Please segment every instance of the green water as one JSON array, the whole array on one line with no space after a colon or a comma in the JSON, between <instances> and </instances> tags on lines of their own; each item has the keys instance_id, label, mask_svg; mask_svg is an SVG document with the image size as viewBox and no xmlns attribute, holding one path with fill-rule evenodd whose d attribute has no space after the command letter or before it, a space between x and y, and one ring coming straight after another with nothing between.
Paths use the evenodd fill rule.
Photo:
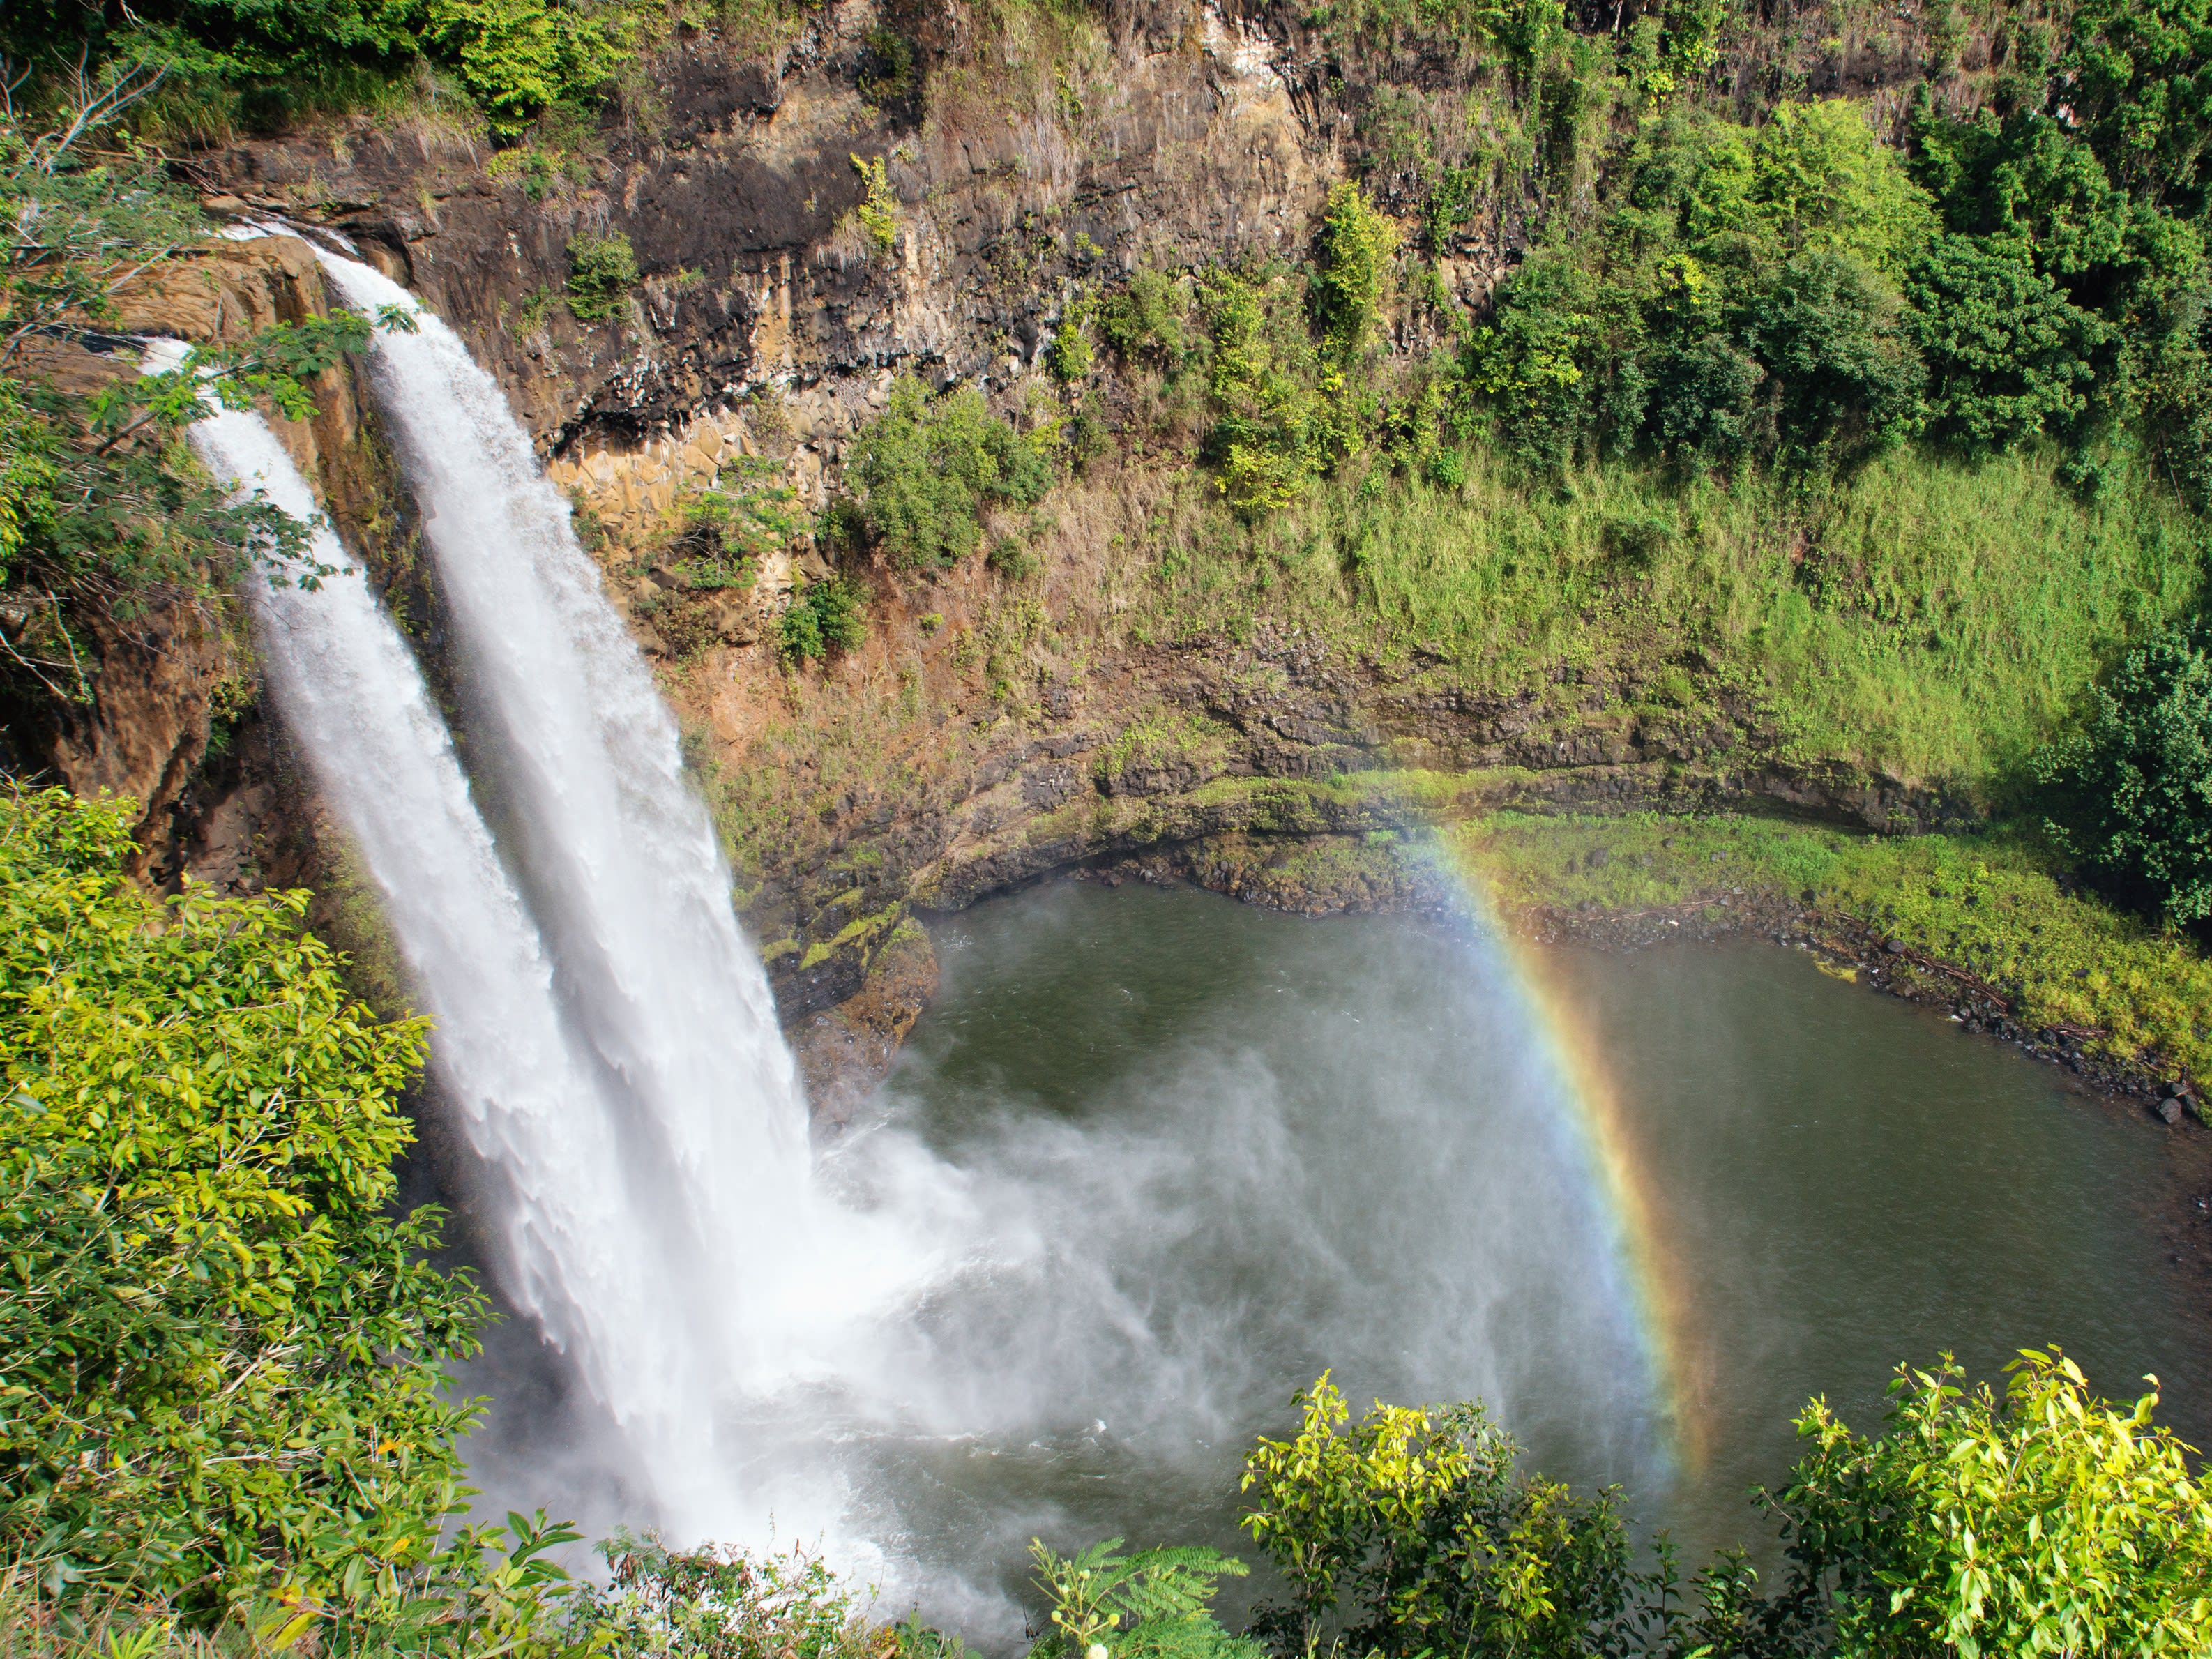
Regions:
<instances>
[{"instance_id":1,"label":"green water","mask_svg":"<svg viewBox=\"0 0 2212 1659\"><path fill-rule=\"evenodd\" d=\"M1693 1560L1715 1544L1765 1537L1744 1491L1784 1476L1794 1451L1790 1414L1821 1391L1856 1425L1875 1426L1892 1365L1952 1350L1984 1375L2021 1345L2059 1341L2112 1394L2154 1370L2166 1382L2166 1414L2201 1443L2212 1430L2212 1341L2167 1240L2182 1207L2175 1136L2130 1110L2071 1091L2056 1072L1929 1013L1820 975L1803 955L1766 945L1555 954L1553 977L1617 1079L1623 1115L1687 1289L1684 1369L1708 1454L1692 1468L1674 1449L1666 1373L1552 1058L1496 950L1462 926L1406 917L1294 919L1192 890L1060 885L989 902L932 927L945 977L884 1092L886 1117L959 1172L979 1212L1030 1243L934 1297L911 1354L906 1426L854 1433L842 1462L855 1519L927 1584L930 1611L1006 1640L1017 1638L1025 1540L1236 1542L1235 1470L1253 1434L1285 1426L1290 1394L1328 1364L1355 1400L1486 1398L1547 1472L1582 1483L1620 1481L1644 1522L1670 1526Z\"/></svg>"}]
</instances>

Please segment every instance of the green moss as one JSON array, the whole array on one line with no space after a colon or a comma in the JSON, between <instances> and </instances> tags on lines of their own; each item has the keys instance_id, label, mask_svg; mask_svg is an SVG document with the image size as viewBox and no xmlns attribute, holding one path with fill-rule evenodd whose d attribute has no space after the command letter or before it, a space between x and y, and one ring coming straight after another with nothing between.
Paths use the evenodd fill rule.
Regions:
<instances>
[{"instance_id":1,"label":"green moss","mask_svg":"<svg viewBox=\"0 0 2212 1659\"><path fill-rule=\"evenodd\" d=\"M905 902L900 901L873 913L858 917L842 928L830 940L817 942L807 949L799 964L802 970L816 967L842 950L865 949L876 936L895 927L906 918Z\"/></svg>"},{"instance_id":2,"label":"green moss","mask_svg":"<svg viewBox=\"0 0 2212 1659\"><path fill-rule=\"evenodd\" d=\"M1608 909L1713 905L1725 896L1784 898L1876 928L1916 951L1972 973L2011 1000L2018 1022L2033 1029L2063 1025L2094 1034L2091 1046L2116 1058L2212 1074L2212 969L2188 939L2066 890L2063 870L2041 844L2016 832L1888 838L1755 817L1552 817L1501 811L1443 830L1443 843L1463 864L1481 872L1504 906L1578 907L1587 902Z\"/></svg>"}]
</instances>

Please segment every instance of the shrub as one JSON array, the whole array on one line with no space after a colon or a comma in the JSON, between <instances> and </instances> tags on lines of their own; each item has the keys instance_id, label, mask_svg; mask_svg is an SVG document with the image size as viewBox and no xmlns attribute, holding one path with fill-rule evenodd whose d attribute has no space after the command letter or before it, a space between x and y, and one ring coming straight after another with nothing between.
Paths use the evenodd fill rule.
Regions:
<instances>
[{"instance_id":1,"label":"shrub","mask_svg":"<svg viewBox=\"0 0 2212 1659\"><path fill-rule=\"evenodd\" d=\"M1189 345L1186 321L1189 301L1182 284L1167 274L1143 269L1132 272L1127 287L1102 299L1097 309L1100 337L1126 362L1164 368L1179 362Z\"/></svg>"},{"instance_id":2,"label":"shrub","mask_svg":"<svg viewBox=\"0 0 2212 1659\"><path fill-rule=\"evenodd\" d=\"M1311 1653L1340 1605L1350 1650L1400 1656L1426 1652L1577 1653L1613 1651L1636 1628L1638 1577L1629 1571L1626 1530L1612 1490L1583 1500L1560 1486L1516 1473L1517 1445L1473 1403L1439 1410L1376 1405L1356 1424L1327 1373L1297 1399L1302 1426L1291 1441L1260 1440L1247 1460L1241 1487L1255 1497L1243 1524L1288 1580L1295 1604L1261 1617L1279 1653Z\"/></svg>"},{"instance_id":3,"label":"shrub","mask_svg":"<svg viewBox=\"0 0 2212 1659\"><path fill-rule=\"evenodd\" d=\"M1967 1382L1948 1356L1931 1373L1901 1369L1885 1434L1862 1440L1815 1400L1796 1422L1808 1449L1780 1495L1757 1495L1782 1521L1790 1571L1771 1596L1739 1551L1723 1551L1684 1589L1663 1536L1650 1567L1634 1567L1613 1491L1587 1498L1516 1470L1517 1448L1473 1405L1425 1409L1376 1404L1357 1425L1326 1375L1296 1400L1303 1423L1290 1441L1260 1440L1246 1462L1247 1528L1282 1571L1296 1602L1255 1621L1284 1659L1329 1649L1400 1659L1438 1653L1698 1659L1888 1659L1910 1655L2191 1655L2212 1640L2212 1505L2191 1474L2186 1449L2153 1419L2155 1393L2118 1411L2091 1396L2080 1370L2058 1353L2027 1352L2014 1364L2002 1400Z\"/></svg>"},{"instance_id":4,"label":"shrub","mask_svg":"<svg viewBox=\"0 0 2212 1659\"><path fill-rule=\"evenodd\" d=\"M451 1501L461 1463L453 1443L473 1409L443 1398L443 1362L469 1352L484 1303L468 1280L424 1264L438 1241L435 1211L395 1212L392 1161L412 1137L397 1097L422 1060L421 1023L381 1024L344 994L332 954L298 927L304 893L220 900L197 888L160 903L131 881L127 805L84 805L57 792L0 797L0 1060L9 1089L0 1160L0 1540L10 1554L36 1551L62 1579L131 1576L140 1587L206 1597L246 1586L280 1560L296 1578L319 1583L427 1552Z\"/></svg>"},{"instance_id":5,"label":"shrub","mask_svg":"<svg viewBox=\"0 0 2212 1659\"><path fill-rule=\"evenodd\" d=\"M1327 434L1312 343L1285 302L1279 271L1250 278L1225 270L1208 272L1200 292L1212 344L1209 390L1220 413L1205 443L1207 456L1219 470L1218 486L1232 507L1245 518L1260 517L1295 500L1327 465Z\"/></svg>"},{"instance_id":6,"label":"shrub","mask_svg":"<svg viewBox=\"0 0 2212 1659\"><path fill-rule=\"evenodd\" d=\"M1375 208L1358 184L1344 180L1330 187L1316 240L1315 269L1310 281L1310 303L1324 354L1340 363L1350 364L1364 351L1376 325L1399 240L1396 225Z\"/></svg>"},{"instance_id":7,"label":"shrub","mask_svg":"<svg viewBox=\"0 0 2212 1659\"><path fill-rule=\"evenodd\" d=\"M580 101L594 96L617 73L629 43L629 29L619 7L593 10L554 0L428 0L425 43L454 65L464 86L482 106L495 133L508 137L520 133L532 117L555 105Z\"/></svg>"},{"instance_id":8,"label":"shrub","mask_svg":"<svg viewBox=\"0 0 2212 1659\"><path fill-rule=\"evenodd\" d=\"M861 596L841 578L834 577L810 583L795 592L779 624L779 644L785 659L796 663L827 659L830 655L854 648L866 638L866 622Z\"/></svg>"},{"instance_id":9,"label":"shrub","mask_svg":"<svg viewBox=\"0 0 2212 1659\"><path fill-rule=\"evenodd\" d=\"M564 288L570 309L578 320L588 324L604 322L618 314L641 276L632 246L625 233L617 230L605 234L580 233L571 238L566 248L571 268Z\"/></svg>"},{"instance_id":10,"label":"shrub","mask_svg":"<svg viewBox=\"0 0 2212 1659\"><path fill-rule=\"evenodd\" d=\"M1034 446L990 412L980 391L966 386L933 400L920 380L905 376L894 383L886 409L855 439L847 471L866 532L900 567L937 569L972 554L981 539L981 512L992 502L1028 505L1041 498L1050 482L1050 465Z\"/></svg>"},{"instance_id":11,"label":"shrub","mask_svg":"<svg viewBox=\"0 0 2212 1659\"><path fill-rule=\"evenodd\" d=\"M1093 356L1090 336L1090 325L1094 304L1086 299L1072 302L1065 309L1053 332L1047 356L1048 368L1054 378L1065 385L1073 385L1087 379L1091 370Z\"/></svg>"},{"instance_id":12,"label":"shrub","mask_svg":"<svg viewBox=\"0 0 2212 1659\"><path fill-rule=\"evenodd\" d=\"M2132 652L2094 692L2086 730L2070 741L2054 745L2038 759L2039 775L2056 791L2053 835L2094 870L2179 923L2212 919L2212 664L2202 636L2176 634Z\"/></svg>"},{"instance_id":13,"label":"shrub","mask_svg":"<svg viewBox=\"0 0 2212 1659\"><path fill-rule=\"evenodd\" d=\"M1472 335L1466 355L1469 379L1497 410L1498 437L1506 448L1540 465L1559 466L1571 459L1589 437L1596 422L1595 376L1585 368L1585 360L1594 352L1602 330L1590 274L1576 261L1559 257L1533 257L1506 284L1493 321Z\"/></svg>"},{"instance_id":14,"label":"shrub","mask_svg":"<svg viewBox=\"0 0 2212 1659\"><path fill-rule=\"evenodd\" d=\"M2027 1352L2012 1364L2003 1397L1972 1387L1948 1356L1932 1371L1901 1370L1884 1436L1863 1441L1816 1400L1797 1423L1810 1449L1774 1505L1785 1521L1800 1585L1824 1589L1839 1655L2191 1655L2212 1650L2212 1507L2171 1431L2152 1424L2155 1392L2118 1412L2090 1395L2080 1369L2058 1353Z\"/></svg>"},{"instance_id":15,"label":"shrub","mask_svg":"<svg viewBox=\"0 0 2212 1659\"><path fill-rule=\"evenodd\" d=\"M2094 373L2092 358L2113 332L2100 316L2075 306L2037 265L2030 247L2015 239L1943 234L1914 267L1906 289L1913 308L1912 325L1931 372L1930 410L1937 427L1978 450L2002 449L2074 420L2084 411Z\"/></svg>"},{"instance_id":16,"label":"shrub","mask_svg":"<svg viewBox=\"0 0 2212 1659\"><path fill-rule=\"evenodd\" d=\"M855 220L868 241L880 253L889 253L896 243L897 200L887 179L885 159L878 156L865 160L856 155L848 155L848 160L863 183L863 198L854 210Z\"/></svg>"}]
</instances>

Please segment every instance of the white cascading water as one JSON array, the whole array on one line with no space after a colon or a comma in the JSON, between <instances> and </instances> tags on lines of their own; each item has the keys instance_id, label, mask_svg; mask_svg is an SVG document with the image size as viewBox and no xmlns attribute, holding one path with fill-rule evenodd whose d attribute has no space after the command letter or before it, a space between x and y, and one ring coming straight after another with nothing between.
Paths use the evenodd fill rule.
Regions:
<instances>
[{"instance_id":1,"label":"white cascading water","mask_svg":"<svg viewBox=\"0 0 2212 1659\"><path fill-rule=\"evenodd\" d=\"M599 1079L565 1034L546 955L472 799L453 744L407 645L319 512L310 488L266 422L253 413L222 410L194 425L191 441L216 476L313 526L311 557L336 573L312 588L248 577L266 679L282 717L384 896L386 918L434 1024L433 1065L473 1148L502 1190L487 1194L503 1289L565 1351L623 1428L657 1488L681 1493L698 1482L698 1425L711 1419L708 1379L664 1271L639 1233L614 1114ZM177 342L158 341L148 350L148 372L173 369L185 355Z\"/></svg>"},{"instance_id":2,"label":"white cascading water","mask_svg":"<svg viewBox=\"0 0 2212 1659\"><path fill-rule=\"evenodd\" d=\"M502 806L501 834L550 950L568 1020L595 1054L625 1110L624 1127L650 1194L632 1224L655 1236L663 1273L684 1300L696 1362L710 1368L725 1408L848 1371L875 1315L930 1279L939 1258L885 1207L865 1213L838 1206L813 1179L805 1105L763 969L734 918L727 870L705 809L685 782L676 724L501 390L453 331L405 290L363 264L319 249L332 288L364 313L397 307L413 314L414 331L380 331L371 352L372 386L404 459L459 653L464 685ZM679 1536L756 1534L761 1508L732 1486L741 1448L716 1449L714 1421L696 1419L688 1486L656 1480L664 1521Z\"/></svg>"}]
</instances>

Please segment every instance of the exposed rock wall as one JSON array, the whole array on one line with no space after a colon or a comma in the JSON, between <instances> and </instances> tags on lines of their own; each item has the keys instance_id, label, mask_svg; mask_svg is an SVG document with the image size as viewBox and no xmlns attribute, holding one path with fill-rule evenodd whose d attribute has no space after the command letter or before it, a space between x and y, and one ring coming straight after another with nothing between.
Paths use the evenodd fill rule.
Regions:
<instances>
[{"instance_id":1,"label":"exposed rock wall","mask_svg":"<svg viewBox=\"0 0 2212 1659\"><path fill-rule=\"evenodd\" d=\"M1163 629L1146 595L1146 529L1188 507L1176 471L1131 450L1058 495L1027 527L1042 571L1017 584L970 565L927 581L876 570L869 644L829 669L789 670L775 653L775 620L794 584L828 569L805 545L771 558L750 592L691 593L665 554L686 500L743 471L769 473L812 508L896 370L978 385L1017 416L1045 390L1040 359L1073 295L1133 270L1304 252L1317 203L1356 155L1386 204L1405 182L1364 146L1363 110L1382 79L1421 100L1465 99L1465 64L1441 59L1337 63L1290 9L1224 0L1115 0L1102 26L1037 18L1069 32L1046 53L981 35L957 3L880 13L872 0L833 0L764 64L742 59L705 35L679 37L584 154L489 150L433 115L380 128L362 121L209 153L190 168L218 212L279 212L333 227L437 307L493 367L596 538L606 577L685 720L740 874L743 902L824 1101L885 1058L933 977L914 907L952 906L1056 870L1140 860L1289 905L1413 902L1403 873L1346 852L1426 820L1502 805L1697 807L1747 801L1893 830L1947 820L1963 809L1909 782L1784 758L1748 707L1723 697L1694 715L1668 708L1635 663L1565 669L1509 695L1473 692L1440 656L1383 659L1268 625ZM1927 32L1917 6L1815 43L1808 11L1785 3L1751 15L1719 72L1741 99L1776 84L1858 94L1890 122L1922 74ZM337 464L325 445L325 483L381 541L395 595L434 632L434 596L409 571L403 501L369 462ZM1490 200L1447 251L1439 271L1462 303L1479 306L1531 235L1528 201ZM617 317L586 325L560 303L572 237L616 229L629 239L644 281ZM921 51L928 83L886 84L878 48L887 22ZM858 219L872 167L896 197L887 248ZM1596 7L1578 27L1618 27L1619 8Z\"/></svg>"}]
</instances>

